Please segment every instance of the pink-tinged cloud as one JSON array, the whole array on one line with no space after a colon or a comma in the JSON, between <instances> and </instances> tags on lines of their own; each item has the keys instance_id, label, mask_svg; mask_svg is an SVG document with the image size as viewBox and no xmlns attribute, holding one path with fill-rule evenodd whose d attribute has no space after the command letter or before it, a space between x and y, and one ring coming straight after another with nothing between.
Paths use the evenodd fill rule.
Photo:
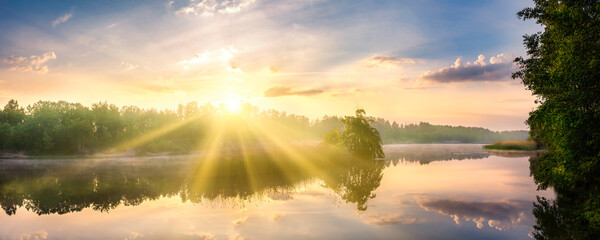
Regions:
<instances>
[{"instance_id":1,"label":"pink-tinged cloud","mask_svg":"<svg viewBox=\"0 0 600 240\"><path fill-rule=\"evenodd\" d=\"M423 63L427 62L423 59L415 58L405 58L389 56L375 56L366 59L367 65L365 65L369 68L371 68L383 66L398 66L408 64L412 64Z\"/></svg>"},{"instance_id":2,"label":"pink-tinged cloud","mask_svg":"<svg viewBox=\"0 0 600 240\"><path fill-rule=\"evenodd\" d=\"M516 66L512 62L513 57L509 54L500 54L490 59L489 63L485 63L485 55L479 55L477 60L472 63L468 62L464 65L461 58L457 58L453 66L441 69L431 72L427 72L420 76L421 79L441 83L477 81L489 82L494 81L509 81L512 72L516 70Z\"/></svg>"},{"instance_id":3,"label":"pink-tinged cloud","mask_svg":"<svg viewBox=\"0 0 600 240\"><path fill-rule=\"evenodd\" d=\"M8 64L12 66L9 70L16 71L26 72L47 73L49 67L41 65L48 61L56 59L56 54L52 51L44 53L40 56L20 57L10 56L7 58L3 59L3 62Z\"/></svg>"}]
</instances>

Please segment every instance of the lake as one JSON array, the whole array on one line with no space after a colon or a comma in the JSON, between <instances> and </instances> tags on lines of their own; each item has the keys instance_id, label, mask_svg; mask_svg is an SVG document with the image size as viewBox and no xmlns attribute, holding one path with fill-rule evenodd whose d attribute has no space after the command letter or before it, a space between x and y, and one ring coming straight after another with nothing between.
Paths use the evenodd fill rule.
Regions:
<instances>
[{"instance_id":1,"label":"lake","mask_svg":"<svg viewBox=\"0 0 600 240\"><path fill-rule=\"evenodd\" d=\"M480 144L400 144L384 146L386 159L347 163L342 160L330 161L305 159L292 161L276 160L257 161L244 156L239 162L233 160L217 162L202 161L200 155L50 160L0 160L0 239L282 239L529 239L535 220L532 211L536 196L554 198L554 191L537 191L529 170L529 156L523 155L489 153L483 150Z\"/></svg>"}]
</instances>

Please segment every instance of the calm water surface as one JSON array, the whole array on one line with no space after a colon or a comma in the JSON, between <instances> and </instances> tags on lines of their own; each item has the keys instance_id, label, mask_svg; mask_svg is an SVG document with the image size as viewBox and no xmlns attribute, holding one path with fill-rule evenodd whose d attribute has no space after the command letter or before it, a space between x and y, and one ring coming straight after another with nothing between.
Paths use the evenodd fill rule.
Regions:
<instances>
[{"instance_id":1,"label":"calm water surface","mask_svg":"<svg viewBox=\"0 0 600 240\"><path fill-rule=\"evenodd\" d=\"M553 191L537 191L529 172L528 156L490 154L482 150L481 145L442 145L385 145L386 160L366 161L359 164L341 164L322 161L293 162L287 161L244 161L206 164L191 156L69 160L0 160L0 239L305 239L310 238L327 239L528 239L535 221L531 211L537 195L553 198Z\"/></svg>"}]
</instances>

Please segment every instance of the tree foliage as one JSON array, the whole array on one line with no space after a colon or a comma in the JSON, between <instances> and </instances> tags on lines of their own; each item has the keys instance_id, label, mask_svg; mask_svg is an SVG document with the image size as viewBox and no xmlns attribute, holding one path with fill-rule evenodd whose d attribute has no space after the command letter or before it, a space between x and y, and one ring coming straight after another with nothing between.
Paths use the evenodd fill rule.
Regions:
<instances>
[{"instance_id":1,"label":"tree foliage","mask_svg":"<svg viewBox=\"0 0 600 240\"><path fill-rule=\"evenodd\" d=\"M107 150L132 142L137 144L120 150L134 150L139 153L168 152L185 152L197 150L218 125L226 128L222 142L231 147L235 147L235 141L242 141L252 145L257 139L251 134L256 131L247 122L254 122L267 127L269 131L281 130L279 134L294 140L316 140L324 133L336 128L339 135L331 135L331 142L338 142L337 136L341 136L345 124L349 128L371 125L381 134L382 141L386 143L413 142L423 143L438 142L476 142L481 143L502 140L516 140L522 138L523 132L495 132L481 128L439 126L426 123L400 125L381 118L366 117L363 112L355 117L326 116L312 121L307 117L270 109L261 111L256 107L245 103L239 116L235 117L227 115L223 106L201 105L195 102L179 105L176 111L166 110L144 109L134 106L119 107L105 102L94 103L90 108L79 103L40 101L24 108L11 99L0 113L0 152L22 152L35 155L56 154L88 154ZM355 144L362 140L355 137L347 137L348 144Z\"/></svg>"},{"instance_id":2,"label":"tree foliage","mask_svg":"<svg viewBox=\"0 0 600 240\"><path fill-rule=\"evenodd\" d=\"M600 2L596 0L573 0L569 1L549 0L534 0L535 6L523 9L517 15L524 20L533 19L544 28L542 32L524 36L524 44L527 49L528 58L519 57L515 61L520 65L520 70L513 74L513 78L521 78L524 84L538 99L539 107L531 113L527 121L534 139L544 145L549 150L537 159L533 171L534 178L542 190L552 185L559 195L582 194L595 197L576 198L581 202L573 203L579 206L580 216L586 220L590 229L600 230L600 201L599 197L600 167L600 86Z\"/></svg>"},{"instance_id":3,"label":"tree foliage","mask_svg":"<svg viewBox=\"0 0 600 240\"><path fill-rule=\"evenodd\" d=\"M382 149L382 140L378 131L372 126L373 120L366 117L364 109L357 109L355 115L356 116L346 116L339 121L344 125L344 130L340 132L339 128L335 128L324 136L324 142L329 144L340 145L344 147L351 152L359 155L368 156L376 158L381 158L385 156Z\"/></svg>"}]
</instances>

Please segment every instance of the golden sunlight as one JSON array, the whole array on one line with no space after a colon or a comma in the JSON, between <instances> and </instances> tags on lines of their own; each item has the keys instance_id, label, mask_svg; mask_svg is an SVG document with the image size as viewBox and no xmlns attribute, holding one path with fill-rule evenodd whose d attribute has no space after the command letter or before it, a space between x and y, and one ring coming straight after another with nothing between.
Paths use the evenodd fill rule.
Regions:
<instances>
[{"instance_id":1,"label":"golden sunlight","mask_svg":"<svg viewBox=\"0 0 600 240\"><path fill-rule=\"evenodd\" d=\"M222 104L224 104L226 112L230 114L238 114L240 111L242 107L242 100L240 96L234 95L229 95L231 96L227 96L222 102Z\"/></svg>"}]
</instances>

